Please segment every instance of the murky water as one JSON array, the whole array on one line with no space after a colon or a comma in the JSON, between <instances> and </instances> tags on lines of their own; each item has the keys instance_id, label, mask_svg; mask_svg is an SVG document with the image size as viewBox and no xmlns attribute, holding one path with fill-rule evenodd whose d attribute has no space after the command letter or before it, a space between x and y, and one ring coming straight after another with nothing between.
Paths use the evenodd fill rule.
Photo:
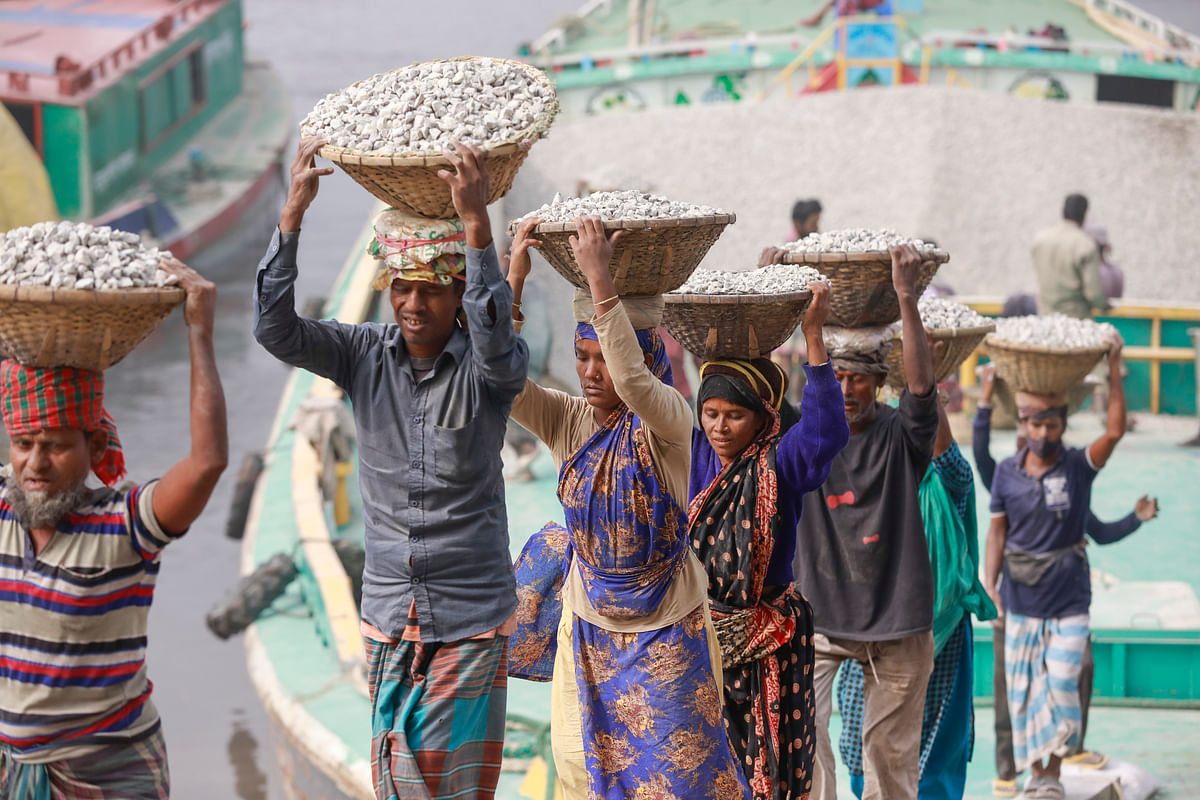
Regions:
<instances>
[{"instance_id":1,"label":"murky water","mask_svg":"<svg viewBox=\"0 0 1200 800\"><path fill-rule=\"evenodd\" d=\"M246 452L262 448L287 371L257 346L250 333L252 277L270 231L251 231L236 259L203 267L218 282L220 299L216 347L230 414L231 463L206 511L188 535L167 551L150 622L149 664L155 700L164 718L175 798L271 800L284 797L267 734L267 719L247 678L242 641L219 642L206 631L202 615L236 582L240 544L224 538L224 527L238 466ZM487 3L459 0L436 3L366 0L349 3L297 3L292 0L244 0L248 58L269 60L285 80L297 121L322 95L375 72L424 59L468 54L508 56L519 42L536 36L555 18L574 9L578 0L509 0ZM117 420L134 479L143 480L159 475L186 452L189 372L182 316L176 313L143 346L108 374L108 404ZM341 173L327 179L305 222L297 296L300 301L323 294L339 270L371 204L370 197Z\"/></svg>"}]
</instances>

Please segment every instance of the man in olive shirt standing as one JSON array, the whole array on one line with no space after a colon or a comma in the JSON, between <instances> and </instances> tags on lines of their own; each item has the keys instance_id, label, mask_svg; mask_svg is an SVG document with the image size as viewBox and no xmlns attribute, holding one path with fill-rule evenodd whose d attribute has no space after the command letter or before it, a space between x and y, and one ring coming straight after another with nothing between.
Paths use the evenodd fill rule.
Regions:
<instances>
[{"instance_id":1,"label":"man in olive shirt standing","mask_svg":"<svg viewBox=\"0 0 1200 800\"><path fill-rule=\"evenodd\" d=\"M1038 283L1038 313L1044 315L1059 313L1082 319L1091 317L1094 310L1105 310L1108 306L1100 269L1100 252L1096 242L1082 229L1089 203L1084 195L1072 194L1065 198L1062 221L1037 233L1032 249L1032 255Z\"/></svg>"},{"instance_id":2,"label":"man in olive shirt standing","mask_svg":"<svg viewBox=\"0 0 1200 800\"><path fill-rule=\"evenodd\" d=\"M507 687L507 637L512 633L516 598L508 536L500 451L512 402L525 384L529 351L512 326L512 292L499 267L486 207L488 178L482 152L464 144L446 153L454 168L439 173L450 185L459 220L407 220L410 229L379 243L391 248L386 263L395 324L347 324L298 318L293 306L300 221L316 195L319 178L333 170L315 167L314 156L324 140L302 140L279 227L257 272L254 336L276 358L334 381L351 399L357 431L366 551L361 612L372 704L372 772L377 798L492 798L501 762ZM464 311L469 332L455 321Z\"/></svg>"}]
</instances>

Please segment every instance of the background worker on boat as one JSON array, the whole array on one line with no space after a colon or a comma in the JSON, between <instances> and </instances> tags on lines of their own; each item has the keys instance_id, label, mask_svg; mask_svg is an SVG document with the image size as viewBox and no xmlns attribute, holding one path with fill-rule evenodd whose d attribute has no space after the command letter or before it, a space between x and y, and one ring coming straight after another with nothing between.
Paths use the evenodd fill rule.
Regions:
<instances>
[{"instance_id":1,"label":"background worker on boat","mask_svg":"<svg viewBox=\"0 0 1200 800\"><path fill-rule=\"evenodd\" d=\"M366 564L363 575L362 628L366 642L373 717L372 770L377 798L492 797L499 774L506 711L507 643L516 602L509 545L500 452L511 404L527 378L528 349L514 333L510 310L513 295L500 270L486 208L488 175L481 151L466 144L447 154L455 170L439 173L450 185L459 220L418 220L406 236L380 243L393 249L386 279L396 323L351 325L298 318L293 306L301 218L316 196L319 178L333 170L315 167L314 155L324 141L305 139L291 168L291 185L279 226L258 269L254 336L276 358L332 380L350 397L356 424L365 525ZM442 255L416 257L432 244ZM465 312L467 330L457 323L459 311Z\"/></svg>"},{"instance_id":2,"label":"background worker on boat","mask_svg":"<svg viewBox=\"0 0 1200 800\"><path fill-rule=\"evenodd\" d=\"M1104 433L1086 448L1065 447L1062 438L1068 424L1066 399L1017 392L1017 404L1026 447L997 466L991 488L991 524L987 538L984 583L1005 620L1005 674L1016 771L1033 770L1021 796L1062 800L1065 792L1059 778L1062 759L1078 748L1081 737L1080 671L1089 638L1090 572L1084 546L1085 523L1089 514L1092 483L1124 434L1126 403L1120 371L1121 343L1118 337L1108 357L1110 401Z\"/></svg>"},{"instance_id":3,"label":"background worker on boat","mask_svg":"<svg viewBox=\"0 0 1200 800\"><path fill-rule=\"evenodd\" d=\"M1038 232L1032 248L1032 256L1038 284L1038 314L1060 313L1077 318L1090 318L1095 310L1105 310L1108 304L1100 269L1101 255L1096 243L1083 229L1088 206L1087 198L1079 194L1072 194L1065 197L1061 219L1057 224Z\"/></svg>"},{"instance_id":4,"label":"background worker on boat","mask_svg":"<svg viewBox=\"0 0 1200 800\"><path fill-rule=\"evenodd\" d=\"M228 459L225 401L212 349L216 286L177 262L164 267L178 275L186 294L184 313L190 346L190 452L159 480L117 486L127 472L115 424L104 408L104 374L75 368L31 368L10 360L0 361L0 405L11 442L8 465L0 468L0 751L0 797L4 800L49 800L53 797L144 799L169 797L169 776L165 744L146 669L147 622L163 548L186 533L203 509ZM89 472L106 484L97 490L87 486Z\"/></svg>"},{"instance_id":5,"label":"background worker on boat","mask_svg":"<svg viewBox=\"0 0 1200 800\"><path fill-rule=\"evenodd\" d=\"M708 610L705 571L688 546L686 503L693 427L691 408L671 384L671 367L656 329L661 320L662 298L619 298L609 268L617 232L606 238L600 217L579 218L570 244L591 292L576 292L575 365L584 397L576 397L529 382L513 406L513 417L546 443L560 467L558 492L564 511L569 545L556 546L554 528L549 526L530 538L517 564L523 613L514 651L540 638L549 643L536 648L552 665L551 727L554 759L567 800L631 798L749 800L750 792L725 731L717 666L720 662ZM508 279L518 286L528 274L527 225L518 230ZM559 604L553 595L531 597L547 573L560 574L569 565ZM533 665L544 677L546 665ZM557 633L546 622L558 620Z\"/></svg>"},{"instance_id":6,"label":"background worker on boat","mask_svg":"<svg viewBox=\"0 0 1200 800\"><path fill-rule=\"evenodd\" d=\"M934 589L917 488L931 461L938 421L932 357L918 310L916 282L922 258L912 246L892 247L892 278L901 309L904 368L907 384L897 410L878 403L875 396L885 381L891 333L889 329L850 330L826 328L825 341L843 392L851 439L833 460L829 478L804 504L799 525L794 577L813 607L815 632L816 763L813 798L836 800L836 764L828 732L834 676L842 660L853 659L864 665L866 684L864 704L864 798L898 800L917 798L919 745L926 686L933 665L932 611Z\"/></svg>"},{"instance_id":7,"label":"background worker on boat","mask_svg":"<svg viewBox=\"0 0 1200 800\"><path fill-rule=\"evenodd\" d=\"M787 377L781 366L767 358L705 361L699 393L701 430L693 431L689 518L689 541L708 574L708 596L722 651L725 722L730 741L757 800L804 800L811 791L814 754L813 611L793 577L793 561L797 546L796 527L804 497L827 480L831 460L845 445L849 436L840 389L825 351L821 332L830 307L828 284L819 280L808 285L814 297L801 322L811 360L799 423L783 431L780 411L787 402Z\"/></svg>"},{"instance_id":8,"label":"background worker on boat","mask_svg":"<svg viewBox=\"0 0 1200 800\"><path fill-rule=\"evenodd\" d=\"M993 622L993 679L996 777L993 782L993 795L1003 797L1017 796L1018 790L1016 778L1018 774L1014 763L1012 727L1008 712L1005 670L1005 635L1003 614ZM973 424L972 449L981 482L990 493L997 464L990 454L992 405L995 388L996 368L993 362L982 367L980 384L981 392ZM1064 759L1065 763L1096 769L1103 768L1109 759L1105 754L1086 749L1087 724L1093 686L1094 666L1092 642L1090 635L1084 649L1079 680L1081 721L1078 743ZM1157 516L1158 503L1156 498L1144 495L1135 502L1135 508L1123 518L1110 522L1102 522L1089 508L1084 526L1085 534L1099 544L1110 544L1121 540L1139 528L1141 524ZM1024 435L1017 435L1017 450L1025 449L1026 441Z\"/></svg>"}]
</instances>

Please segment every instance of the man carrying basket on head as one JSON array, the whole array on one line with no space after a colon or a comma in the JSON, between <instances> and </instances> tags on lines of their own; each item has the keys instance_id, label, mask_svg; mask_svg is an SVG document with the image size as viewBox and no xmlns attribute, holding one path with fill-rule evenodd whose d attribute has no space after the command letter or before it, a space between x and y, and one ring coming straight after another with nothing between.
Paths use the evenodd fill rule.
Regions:
<instances>
[{"instance_id":1,"label":"man carrying basket on head","mask_svg":"<svg viewBox=\"0 0 1200 800\"><path fill-rule=\"evenodd\" d=\"M10 463L0 468L0 758L0 800L49 800L53 797L148 800L169 797L169 777L165 745L145 663L147 620L164 547L184 534L201 513L228 459L225 405L213 351L214 285L175 261L163 267L177 275L185 292L191 366L190 453L156 481L117 486L127 472L115 425L104 407L104 374L83 369L26 367L11 360L0 361L0 406L11 441ZM96 490L86 485L91 472L106 485Z\"/></svg>"},{"instance_id":2,"label":"man carrying basket on head","mask_svg":"<svg viewBox=\"0 0 1200 800\"><path fill-rule=\"evenodd\" d=\"M840 388L825 352L821 331L830 307L828 284L819 280L808 285L814 296L801 324L811 358L799 422L784 432L779 413L786 401L787 377L782 368L768 358L707 361L702 365L698 407L702 430L693 431L693 456L690 481L689 539L708 574L708 595L722 651L726 730L756 800L807 800L811 786L814 753L813 614L801 587L793 585L793 557L797 549L796 528L804 496L826 481L832 458L845 446L849 437Z\"/></svg>"},{"instance_id":3,"label":"man carrying basket on head","mask_svg":"<svg viewBox=\"0 0 1200 800\"><path fill-rule=\"evenodd\" d=\"M349 396L355 416L365 523L366 563L363 576L362 629L366 644L373 726L372 770L377 798L492 798L499 775L506 709L507 647L516 602L508 536L500 451L512 401L524 385L529 351L513 331L510 289L499 268L486 207L488 180L483 152L466 144L446 153L454 169L439 173L449 183L459 220L428 220L390 216L396 228L378 236L372 251L383 256L396 324L347 324L298 318L293 307L299 224L317 192L319 177L332 171L313 165L322 139L302 140L280 225L258 270L254 336L276 358L332 380ZM458 323L459 312L466 314L467 330Z\"/></svg>"},{"instance_id":4,"label":"man carrying basket on head","mask_svg":"<svg viewBox=\"0 0 1200 800\"><path fill-rule=\"evenodd\" d=\"M828 481L803 503L794 565L796 582L811 603L814 615L816 663L814 673L817 724L814 799L836 800L835 757L828 733L833 681L840 662L850 658L863 664L867 676L864 707L865 799L916 800L918 779L918 751L926 686L933 665L932 610L934 590L917 488L931 461L938 423L936 387L929 345L918 310L916 282L922 258L912 245L891 247L893 285L900 303L906 388L896 409L877 403L876 395L886 379L891 333L888 329L826 331L825 342L844 396L844 408L850 432L849 443L833 460Z\"/></svg>"},{"instance_id":5,"label":"man carrying basket on head","mask_svg":"<svg viewBox=\"0 0 1200 800\"><path fill-rule=\"evenodd\" d=\"M1016 772L1032 769L1021 796L1062 800L1065 791L1059 779L1062 759L1078 747L1081 736L1080 679L1084 651L1088 644L1091 585L1084 536L1090 505L1092 483L1125 433L1126 404L1120 371L1122 342L1117 337L1108 356L1110 396L1105 432L1085 449L1064 446L1062 438L1067 425L1067 406L1064 396L1044 396L1017 391L1017 404L1026 446L998 466L992 482L991 521L986 547L984 585L1003 616L1005 631L1005 677Z\"/></svg>"}]
</instances>

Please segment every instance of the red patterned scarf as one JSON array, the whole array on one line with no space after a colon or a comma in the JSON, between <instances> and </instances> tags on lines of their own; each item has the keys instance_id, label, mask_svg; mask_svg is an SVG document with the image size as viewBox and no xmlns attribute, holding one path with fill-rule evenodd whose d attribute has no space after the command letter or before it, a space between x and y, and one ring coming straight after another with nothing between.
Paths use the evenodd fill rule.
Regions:
<instances>
[{"instance_id":1,"label":"red patterned scarf","mask_svg":"<svg viewBox=\"0 0 1200 800\"><path fill-rule=\"evenodd\" d=\"M114 486L126 475L125 462L114 421L103 407L104 380L103 373L67 367L44 368L26 367L11 359L0 360L0 400L4 422L11 437L51 429L76 428L88 433L98 430L106 431L108 438L107 449L93 470L106 485Z\"/></svg>"}]
</instances>

